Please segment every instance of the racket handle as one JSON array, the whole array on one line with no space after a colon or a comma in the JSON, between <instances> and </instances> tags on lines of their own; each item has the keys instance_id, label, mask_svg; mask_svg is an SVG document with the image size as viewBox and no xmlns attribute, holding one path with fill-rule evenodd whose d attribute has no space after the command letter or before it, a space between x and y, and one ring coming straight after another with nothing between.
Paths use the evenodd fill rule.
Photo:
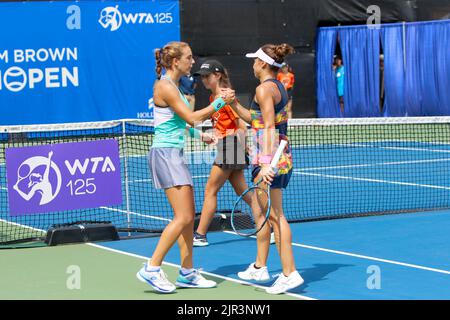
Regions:
<instances>
[{"instance_id":1,"label":"racket handle","mask_svg":"<svg viewBox=\"0 0 450 320\"><path fill-rule=\"evenodd\" d=\"M287 141L285 140L281 140L278 148L277 149L275 154L270 165L272 168L276 168L277 165L283 151L287 144Z\"/></svg>"}]
</instances>

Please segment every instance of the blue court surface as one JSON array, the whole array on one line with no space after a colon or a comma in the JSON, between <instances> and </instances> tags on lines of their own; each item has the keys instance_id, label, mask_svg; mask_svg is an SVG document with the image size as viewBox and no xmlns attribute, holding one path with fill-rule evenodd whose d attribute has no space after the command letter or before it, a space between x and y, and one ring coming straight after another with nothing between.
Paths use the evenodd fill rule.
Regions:
<instances>
[{"instance_id":1,"label":"blue court surface","mask_svg":"<svg viewBox=\"0 0 450 320\"><path fill-rule=\"evenodd\" d=\"M294 254L297 268L306 281L302 286L290 292L302 298L323 299L450 299L450 232L450 211L420 213L370 217L291 224L293 234ZM244 238L230 232L214 232L207 235L211 246L194 249L194 260L197 267L201 267L204 271L237 280L237 273L247 267L254 259L256 251L256 240L252 238ZM101 243L105 247L145 257L150 256L159 238L147 238L115 242ZM275 245L272 245L268 263L269 272L273 275L281 272L281 266ZM179 253L176 244L166 257L165 263L179 265Z\"/></svg>"},{"instance_id":2,"label":"blue court surface","mask_svg":"<svg viewBox=\"0 0 450 320\"><path fill-rule=\"evenodd\" d=\"M303 219L361 213L406 211L410 213L295 223L291 223L296 264L306 283L290 293L300 298L323 299L450 299L450 211L435 209L450 208L450 144L400 141L380 141L371 143L353 143L341 146L313 145L293 148L294 170L289 186L283 194L283 203L287 218ZM118 207L104 207L95 211L96 218L111 221L118 227L143 224L156 225L162 229L170 220L172 211L163 191L153 189L145 154L128 157L130 201L128 212L125 205ZM237 273L254 261L256 252L256 239L244 238L230 232L214 232L207 235L211 246L194 249L195 265L211 273L237 281ZM100 245L125 253L147 257L151 256L159 237L104 243ZM210 164L204 162L189 165L193 176L197 213L203 204L203 190L209 175ZM227 183L218 196L218 209L230 209L236 196ZM38 214L14 218L12 222L22 226L40 229L44 216ZM269 271L274 275L281 272L279 257L273 244L268 263ZM175 245L166 257L166 263L179 265L178 249ZM59 223L58 218L78 220L77 212L55 217L52 223ZM12 221L4 207L0 216L0 222ZM6 185L0 185L1 196L6 195ZM1 165L0 173L5 175L5 166ZM191 156L205 156L201 151ZM248 171L246 177L250 180Z\"/></svg>"}]
</instances>

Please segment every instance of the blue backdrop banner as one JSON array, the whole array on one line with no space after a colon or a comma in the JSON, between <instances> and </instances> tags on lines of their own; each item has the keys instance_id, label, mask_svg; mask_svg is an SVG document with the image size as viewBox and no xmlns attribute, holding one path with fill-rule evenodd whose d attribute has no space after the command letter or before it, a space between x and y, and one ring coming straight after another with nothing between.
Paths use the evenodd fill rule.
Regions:
<instances>
[{"instance_id":1,"label":"blue backdrop banner","mask_svg":"<svg viewBox=\"0 0 450 320\"><path fill-rule=\"evenodd\" d=\"M384 72L385 96L383 110L383 115L387 117L396 116L407 116L405 85L405 71L406 67L405 58L405 54L403 46L404 38L403 26L395 24L388 27L384 27L381 31L384 56Z\"/></svg>"},{"instance_id":2,"label":"blue backdrop banner","mask_svg":"<svg viewBox=\"0 0 450 320\"><path fill-rule=\"evenodd\" d=\"M316 40L316 47L321 49L317 51L316 60L316 66L317 108L318 117L323 118L336 118L341 117L341 115L336 86L336 79L332 68L333 58L336 48L336 43L338 30L329 28L327 29L319 29L319 30Z\"/></svg>"},{"instance_id":3,"label":"blue backdrop banner","mask_svg":"<svg viewBox=\"0 0 450 320\"><path fill-rule=\"evenodd\" d=\"M406 50L408 54L406 56L406 100L408 116L431 116L450 115L450 94L449 96L450 82L450 20L424 23L414 23L406 24Z\"/></svg>"},{"instance_id":4,"label":"blue backdrop banner","mask_svg":"<svg viewBox=\"0 0 450 320\"><path fill-rule=\"evenodd\" d=\"M167 42L180 40L179 1L167 0L166 1L108 2L42 2L0 3L0 125L97 121L127 118L150 118L149 101L152 97L152 87L155 80L155 64L153 50L162 46Z\"/></svg>"},{"instance_id":5,"label":"blue backdrop banner","mask_svg":"<svg viewBox=\"0 0 450 320\"><path fill-rule=\"evenodd\" d=\"M379 83L380 35L379 37L380 30L373 28L345 28L339 31L341 42L341 46L343 62L345 69L344 102L344 117L376 117L381 115L379 99L380 98Z\"/></svg>"},{"instance_id":6,"label":"blue backdrop banner","mask_svg":"<svg viewBox=\"0 0 450 320\"><path fill-rule=\"evenodd\" d=\"M450 20L440 20L422 22L375 25L332 27L320 28L318 32L317 49L317 113L319 117L368 117L391 116L446 116L450 115L450 57ZM336 107L337 99L335 93L337 89L336 81L330 80L330 64L336 47L336 36L340 45L345 69L344 94L344 113L338 112ZM384 56L383 74L380 69L381 51Z\"/></svg>"}]
</instances>

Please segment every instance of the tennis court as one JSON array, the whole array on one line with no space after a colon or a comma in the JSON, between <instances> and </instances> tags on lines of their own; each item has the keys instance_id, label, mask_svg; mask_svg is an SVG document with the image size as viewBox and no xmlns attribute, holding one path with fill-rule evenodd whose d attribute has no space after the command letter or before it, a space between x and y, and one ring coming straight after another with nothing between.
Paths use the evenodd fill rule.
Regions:
<instances>
[{"instance_id":1,"label":"tennis court","mask_svg":"<svg viewBox=\"0 0 450 320\"><path fill-rule=\"evenodd\" d=\"M135 273L153 250L158 240L158 236L86 245L74 245L11 250L2 250L3 266L8 270L0 280L1 285L12 289L1 293L3 299L15 298L150 299L408 299L450 299L449 236L450 208L450 138L447 118L359 120L357 124L346 119L290 121L290 134L295 170L289 186L284 195L284 207L292 229L296 265L305 281L302 286L285 295L275 297L265 294L261 287L238 280L237 273L253 262L256 249L256 239L240 237L230 231L212 232L207 235L211 246L194 249L194 261L205 273L218 278L219 288L204 290L180 290L169 297L158 295L135 278ZM121 234L125 237L140 228L147 230L162 228L170 219L170 208L162 192L153 189L149 176L145 151L151 139L130 139L140 142L140 148L128 147L128 153L122 153L123 172L127 171L128 180L123 182L130 201L122 206L87 210L81 218L111 221L118 226L132 226ZM11 240L17 237L44 235L48 224L79 220L80 212L8 217L6 181L1 179L1 238ZM203 161L192 161L191 167L196 191L196 211L200 210L210 165L206 160L211 152L193 148L188 155ZM67 289L67 268L74 265L81 268L81 290ZM171 279L175 276L180 257L175 246L167 255L165 268ZM229 210L235 198L230 186L226 185L219 195L219 211ZM268 266L272 277L282 271L274 245L270 254ZM2 162L0 174L5 177L5 166ZM37 275L29 271L36 264Z\"/></svg>"},{"instance_id":2,"label":"tennis court","mask_svg":"<svg viewBox=\"0 0 450 320\"><path fill-rule=\"evenodd\" d=\"M255 240L243 238L228 232L214 232L209 235L210 246L205 248L194 248L195 263L218 282L218 288L203 290L178 290L175 294L161 296L135 278L135 273L157 243L157 238L136 239L90 245L82 244L40 248L8 250L2 250L2 263L3 275L0 280L3 289L0 295L2 299L187 299L206 300L243 299L247 300L292 299L448 299L450 295L450 269L448 257L448 232L450 211L361 218L292 224L294 251L297 267L305 280L305 284L286 295L277 296L267 295L260 287L238 280L236 273L246 267L252 260L256 247ZM166 257L164 268L170 279L177 277L179 258L178 250L174 247ZM66 284L70 279L72 266L80 267L80 289L69 289ZM272 275L282 272L274 246L270 254L268 266ZM379 271L379 287L370 285L374 269Z\"/></svg>"}]
</instances>

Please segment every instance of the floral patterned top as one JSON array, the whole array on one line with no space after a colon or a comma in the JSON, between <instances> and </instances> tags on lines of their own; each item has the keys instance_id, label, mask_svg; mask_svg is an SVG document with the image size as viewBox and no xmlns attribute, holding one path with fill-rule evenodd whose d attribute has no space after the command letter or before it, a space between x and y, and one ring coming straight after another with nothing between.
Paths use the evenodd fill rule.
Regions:
<instances>
[{"instance_id":1,"label":"floral patterned top","mask_svg":"<svg viewBox=\"0 0 450 320\"><path fill-rule=\"evenodd\" d=\"M291 150L287 133L288 127L288 118L286 108L288 101L288 95L282 83L276 79L269 79L264 82L269 81L274 82L277 86L281 94L281 100L275 107L275 124L276 134L278 137L278 141L284 140L288 141L287 145L281 156L277 166L278 170L278 174L287 174L291 170L293 166ZM253 133L255 147L252 154L253 165L259 165L259 159L262 155L262 143L264 123L260 107L253 98L250 109L252 120L251 124Z\"/></svg>"}]
</instances>

